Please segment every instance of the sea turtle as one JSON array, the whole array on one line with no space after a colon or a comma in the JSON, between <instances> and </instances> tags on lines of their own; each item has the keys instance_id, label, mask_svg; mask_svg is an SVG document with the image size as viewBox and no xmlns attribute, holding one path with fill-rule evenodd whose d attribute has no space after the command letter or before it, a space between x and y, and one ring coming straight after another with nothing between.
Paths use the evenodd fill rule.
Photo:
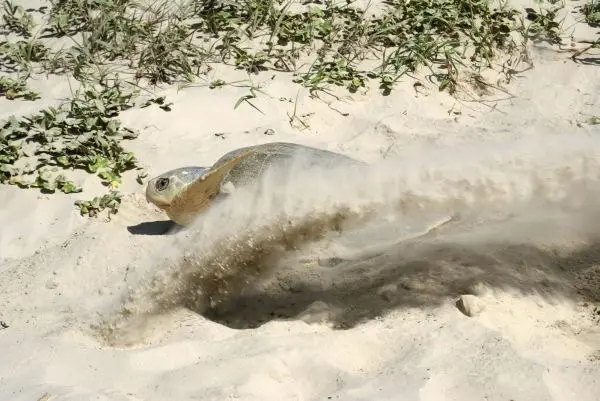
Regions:
<instances>
[{"instance_id":1,"label":"sea turtle","mask_svg":"<svg viewBox=\"0 0 600 401\"><path fill-rule=\"evenodd\" d=\"M293 143L281 142L272 142L263 144L236 149L224 155L209 168L196 166L184 167L168 171L150 180L147 185L146 192L146 199L161 209L165 211L171 220L180 225L185 226L190 224L196 216L208 207L217 195L226 194L231 187L236 188L252 183L266 172L268 168L274 167L278 168L290 163L300 157L306 167L312 166L329 167L344 165L355 166L366 165L366 163L341 154L321 149Z\"/></svg>"},{"instance_id":2,"label":"sea turtle","mask_svg":"<svg viewBox=\"0 0 600 401\"><path fill-rule=\"evenodd\" d=\"M294 160L294 156L304 156L301 167L317 166L324 167L343 166L360 167L368 164L338 153L293 143L273 142L264 144L240 148L225 154L210 167L202 167L194 166L178 168L164 173L150 180L146 187L146 199L166 212L170 219L182 226L187 226L204 210L208 207L216 196L229 192L228 185L237 188L254 182L264 174L271 167L282 167ZM457 216L443 216L423 222L424 226L414 225L405 228L401 234L390 243L386 243L383 248L406 241L428 236L444 225L456 219ZM361 254L379 255L382 251L382 244L372 249L362 249ZM345 259L327 258L325 265L331 266L341 263ZM303 263L307 266L322 265L323 261L317 258L317 262Z\"/></svg>"}]
</instances>

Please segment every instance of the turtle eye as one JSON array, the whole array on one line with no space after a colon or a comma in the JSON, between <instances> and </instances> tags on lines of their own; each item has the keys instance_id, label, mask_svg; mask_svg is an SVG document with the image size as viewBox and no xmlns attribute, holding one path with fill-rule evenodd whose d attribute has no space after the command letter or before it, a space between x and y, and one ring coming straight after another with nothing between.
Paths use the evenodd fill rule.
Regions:
<instances>
[{"instance_id":1,"label":"turtle eye","mask_svg":"<svg viewBox=\"0 0 600 401\"><path fill-rule=\"evenodd\" d=\"M159 179L158 179L155 186L158 191L162 191L167 188L167 187L169 184L169 178L161 178Z\"/></svg>"}]
</instances>

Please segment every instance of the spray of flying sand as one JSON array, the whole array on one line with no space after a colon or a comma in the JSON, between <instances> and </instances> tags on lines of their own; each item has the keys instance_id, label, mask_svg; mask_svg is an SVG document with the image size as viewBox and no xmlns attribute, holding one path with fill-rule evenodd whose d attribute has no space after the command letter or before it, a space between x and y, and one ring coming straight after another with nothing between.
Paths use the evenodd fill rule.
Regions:
<instances>
[{"instance_id":1,"label":"spray of flying sand","mask_svg":"<svg viewBox=\"0 0 600 401\"><path fill-rule=\"evenodd\" d=\"M306 170L299 166L281 171L270 171L256 186L237 191L224 201L214 205L194 223L192 227L173 236L159 253L151 255L151 276L140 276L118 312L102 325L105 337L115 338L121 326L128 320L183 306L201 313L242 290L248 284L267 277L278 260L294 251L334 233L343 233L381 221L401 223L406 218L422 217L425 221L433 214L453 214L485 216L517 214L554 207L574 211L590 204L591 197L598 193L600 174L600 139L584 135L575 134L570 136L519 139L510 142L434 150L389 159L363 169ZM364 238L366 247L370 238Z\"/></svg>"}]
</instances>

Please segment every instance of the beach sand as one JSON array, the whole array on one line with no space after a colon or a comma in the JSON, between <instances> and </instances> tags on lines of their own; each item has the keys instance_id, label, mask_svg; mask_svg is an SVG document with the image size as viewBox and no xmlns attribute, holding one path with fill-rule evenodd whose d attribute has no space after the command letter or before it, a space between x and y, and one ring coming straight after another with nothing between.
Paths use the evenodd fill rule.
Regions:
<instances>
[{"instance_id":1,"label":"beach sand","mask_svg":"<svg viewBox=\"0 0 600 401\"><path fill-rule=\"evenodd\" d=\"M534 44L529 47L532 68L478 97L468 85L454 97L426 81L403 80L388 97L371 88L354 94L340 91L340 98L315 99L287 76L265 72L253 77L265 93L252 101L264 114L245 103L232 107L249 89L241 87L168 89L162 93L174 105L169 113L154 107L129 109L119 116L125 125L142 131L140 137L124 144L144 163L150 177L184 165L209 166L224 153L243 146L274 141L294 142L339 152L371 164L366 173L342 171L300 172L264 181L263 191L237 193L208 212L187 230L169 230L168 216L147 202L133 171L125 175L121 190L125 195L118 215L82 218L72 202L107 190L92 176L80 175L83 194L44 194L7 185L0 186L0 319L7 327L0 330L0 399L9 401L62 400L384 400L593 401L600 395L600 206L600 126L584 122L600 112L600 66L573 62L569 53ZM0 99L0 117L31 112L69 92L67 81L33 83L43 94L37 104ZM457 217L428 236L399 241L403 235L421 230L439 217ZM574 37L592 38L597 30L578 23ZM217 73L232 81L246 75L226 69ZM213 304L197 294L213 294ZM295 111L305 126L289 117ZM347 217L336 232L339 215Z\"/></svg>"}]
</instances>

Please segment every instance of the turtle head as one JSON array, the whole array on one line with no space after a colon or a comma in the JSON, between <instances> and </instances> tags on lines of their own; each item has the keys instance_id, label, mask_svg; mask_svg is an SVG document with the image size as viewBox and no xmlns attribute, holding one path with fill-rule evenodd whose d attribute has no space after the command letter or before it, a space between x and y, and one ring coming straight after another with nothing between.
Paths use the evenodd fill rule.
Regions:
<instances>
[{"instance_id":1,"label":"turtle head","mask_svg":"<svg viewBox=\"0 0 600 401\"><path fill-rule=\"evenodd\" d=\"M185 191L187 187L198 179L204 176L209 170L208 168L192 166L188 167L184 167L168 171L150 180L147 185L146 192L146 197L147 201L154 204L161 209L168 212L174 200Z\"/></svg>"},{"instance_id":2,"label":"turtle head","mask_svg":"<svg viewBox=\"0 0 600 401\"><path fill-rule=\"evenodd\" d=\"M184 167L169 171L150 180L147 185L146 192L147 200L166 212L170 219L180 225L185 226L191 223L197 215L208 207L219 192L222 180L234 167L252 153L252 151L246 151L215 167L210 168L200 167Z\"/></svg>"}]
</instances>

